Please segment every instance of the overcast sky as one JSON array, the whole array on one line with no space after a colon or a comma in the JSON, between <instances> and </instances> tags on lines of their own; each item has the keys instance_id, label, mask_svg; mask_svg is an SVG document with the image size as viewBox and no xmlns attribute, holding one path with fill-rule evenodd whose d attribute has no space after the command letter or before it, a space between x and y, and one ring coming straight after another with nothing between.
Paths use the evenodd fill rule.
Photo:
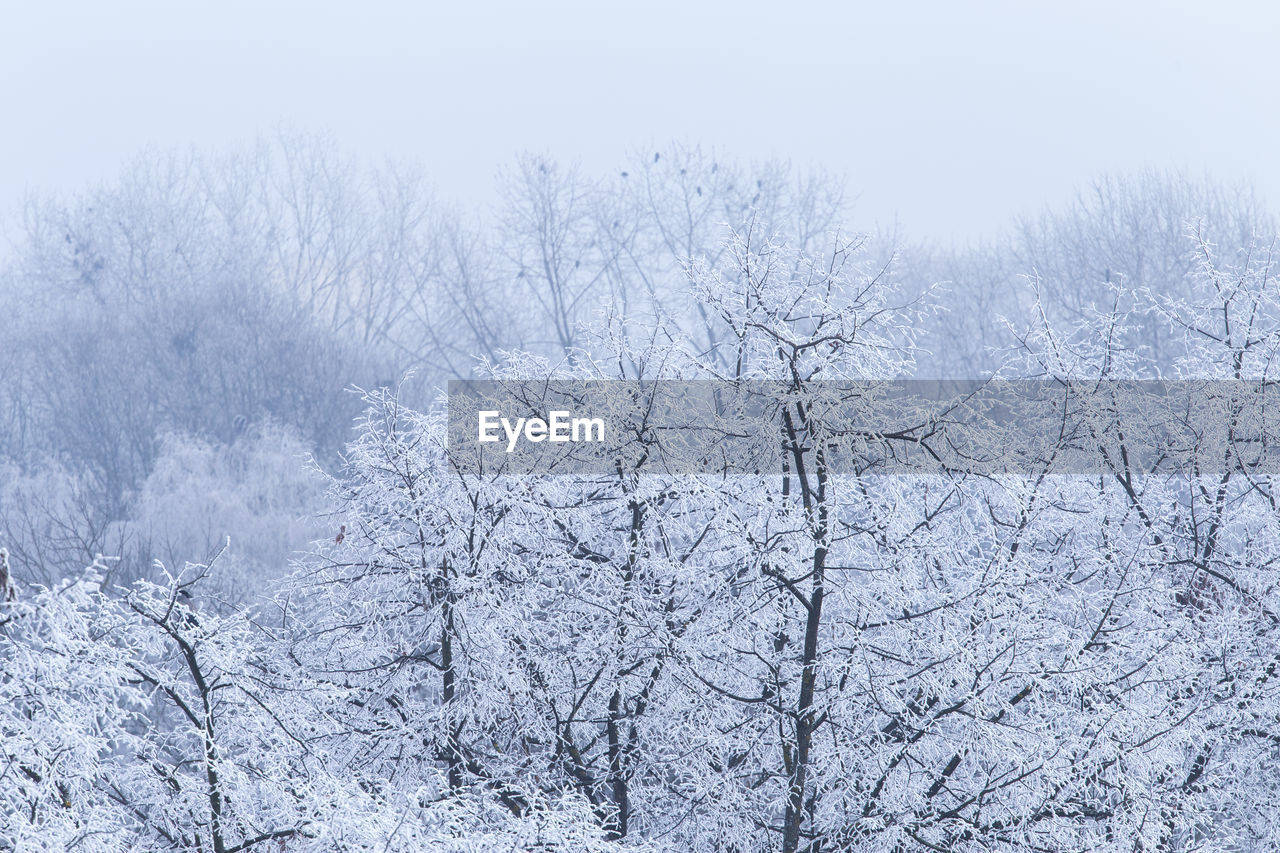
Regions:
<instances>
[{"instance_id":1,"label":"overcast sky","mask_svg":"<svg viewBox=\"0 0 1280 853\"><path fill-rule=\"evenodd\" d=\"M115 174L123 161L146 145L226 146L277 129L328 131L352 151L377 160L387 155L418 159L444 195L482 203L491 197L493 172L519 150L538 150L600 170L615 168L623 152L677 138L703 142L746 157L779 155L846 174L859 199L860 226L899 220L912 236L962 239L993 232L1013 214L1062 198L1097 172L1155 165L1250 181L1274 204L1280 199L1280 5L1262 2L1004 3L755 3L736 0L696 3L521 2L517 3L5 3L0 18L0 205L10 214L28 189L74 189Z\"/></svg>"}]
</instances>

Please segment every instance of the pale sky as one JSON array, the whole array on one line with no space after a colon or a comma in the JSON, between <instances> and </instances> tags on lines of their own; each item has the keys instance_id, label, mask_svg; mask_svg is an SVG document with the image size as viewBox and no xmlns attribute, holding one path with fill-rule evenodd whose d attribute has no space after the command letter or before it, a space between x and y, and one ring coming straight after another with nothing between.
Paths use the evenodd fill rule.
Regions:
<instances>
[{"instance_id":1,"label":"pale sky","mask_svg":"<svg viewBox=\"0 0 1280 853\"><path fill-rule=\"evenodd\" d=\"M279 129L330 132L348 149L377 162L388 155L418 161L444 196L477 204L491 199L494 172L520 150L545 152L595 171L616 168L626 151L676 138L712 145L745 158L779 155L848 175L862 227L898 220L913 238L964 239L992 233L1016 213L1061 200L1099 171L1168 166L1252 183L1275 206L1280 198L1280 6L1268 2L858 3L646 2L433 3L47 2L0 5L0 208L10 217L28 190L72 190L111 176L145 145L225 147Z\"/></svg>"}]
</instances>

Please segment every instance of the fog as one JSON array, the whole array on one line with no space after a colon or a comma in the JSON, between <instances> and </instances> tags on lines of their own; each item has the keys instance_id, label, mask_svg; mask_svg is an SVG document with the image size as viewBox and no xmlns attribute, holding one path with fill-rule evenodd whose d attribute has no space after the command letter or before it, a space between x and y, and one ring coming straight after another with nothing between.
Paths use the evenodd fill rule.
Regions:
<instances>
[{"instance_id":1,"label":"fog","mask_svg":"<svg viewBox=\"0 0 1280 853\"><path fill-rule=\"evenodd\" d=\"M86 4L8 6L0 19L0 853L490 853L1258 853L1280 850L1280 308L1275 7L1190 3L1071 4Z\"/></svg>"},{"instance_id":2,"label":"fog","mask_svg":"<svg viewBox=\"0 0 1280 853\"><path fill-rule=\"evenodd\" d=\"M992 234L1017 214L1066 195L1100 171L1154 167L1213 173L1220 180L1248 179L1268 198L1280 197L1280 162L1274 155L1280 116L1274 108L1280 69L1274 58L1280 11L1262 2L1089 3L804 3L786 8L754 2L608 4L586 3L370 3L359 7L330 3L42 3L9 6L0 25L0 204L10 213L26 189L74 189L115 174L122 161L146 145L207 147L243 142L277 127L332 133L342 145L375 163L389 156L417 160L443 194L467 201L492 199L494 172L520 150L547 152L602 172L617 167L625 151L677 138L692 139L744 158L778 156L848 175L863 223L901 226L914 237L965 240Z\"/></svg>"}]
</instances>

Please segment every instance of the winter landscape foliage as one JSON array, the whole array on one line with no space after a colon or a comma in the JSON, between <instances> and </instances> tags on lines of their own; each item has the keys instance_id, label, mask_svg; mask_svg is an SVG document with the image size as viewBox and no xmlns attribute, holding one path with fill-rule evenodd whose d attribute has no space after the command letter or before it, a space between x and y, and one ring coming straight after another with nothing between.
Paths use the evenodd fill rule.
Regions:
<instances>
[{"instance_id":1,"label":"winter landscape foliage","mask_svg":"<svg viewBox=\"0 0 1280 853\"><path fill-rule=\"evenodd\" d=\"M1276 590L1280 521L1273 485L1251 451L1280 441L1264 423L1229 416L1229 435L1179 449L1194 464L1139 469L1105 410L1095 424L1093 473L1055 473L1053 445L1032 465L1008 474L886 471L872 451L851 471L828 462L842 426L825 417L819 385L829 380L1001 376L1049 380L1068 394L1112 378L1219 378L1266 391L1280 346L1280 293L1272 265L1275 225L1248 194L1175 175L1112 176L984 247L944 250L849 231L841 181L771 163L744 166L686 144L637 154L612 177L590 177L543 157L523 157L504 175L497 209L468 215L439 208L408 169L365 173L316 140L288 139L231 156L145 157L111 185L69 202L32 202L0 293L15 329L0 360L0 546L0 850L381 851L1263 851L1280 845L1280 605ZM462 375L507 379L713 379L731 386L767 380L788 389L772 410L783 464L775 471L674 476L651 462L646 431L611 436L620 462L609 475L476 473L445 452L444 380Z\"/></svg>"}]
</instances>

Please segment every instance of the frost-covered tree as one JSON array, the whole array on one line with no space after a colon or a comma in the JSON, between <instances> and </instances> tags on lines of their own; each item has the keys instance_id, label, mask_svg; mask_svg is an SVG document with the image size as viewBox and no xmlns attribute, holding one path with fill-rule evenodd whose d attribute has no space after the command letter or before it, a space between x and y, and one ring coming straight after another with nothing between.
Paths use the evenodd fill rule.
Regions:
<instances>
[{"instance_id":1,"label":"frost-covered tree","mask_svg":"<svg viewBox=\"0 0 1280 853\"><path fill-rule=\"evenodd\" d=\"M1040 380L1056 428L1007 470L965 467L946 454L963 438L957 419L850 421L849 411L889 412L880 381L913 375L937 295L911 286L863 240L823 239L832 202L758 178L744 227L712 244L710 218L744 192L739 176L693 150L643 158L616 198L542 160L526 161L508 200L519 234L474 286L517 266L554 337L525 339L533 353L486 345L478 371L537 411L554 399L556 380L626 389L601 399L612 428L593 465L574 448L531 473L516 456L487 457L450 445L448 399L419 412L391 390L374 391L330 483L325 539L263 598L229 594L219 561L119 587L104 572L43 588L18 574L18 595L0 605L1 849L366 850L1021 851L1266 850L1278 843L1272 765L1280 742L1280 625L1273 572L1280 530L1265 454L1278 441L1269 402L1280 309L1269 244L1213 245L1207 233L1186 247L1198 259L1172 293L1120 278L1065 317L1047 279L1030 276L1001 329L1009 354L1002 375ZM226 456L190 440L171 446L136 503L153 522L232 506L249 527L291 501L248 487L220 493L238 465L261 464L280 483L279 451ZM706 453L682 470L666 435L705 428L750 400L759 429L729 455ZM1170 373L1195 384L1190 406L1168 399L1126 409L1118 381ZM717 405L687 400L651 421L662 382L714 382ZM662 289L642 276L644 253L687 285ZM323 272L338 262L320 242L296 262ZM190 470L211 471L195 494L179 487ZM1145 342L1152 323L1169 346L1159 358ZM1022 428L1045 426L1046 410L1027 409ZM618 210L642 211L609 239ZM329 311L338 285L311 293ZM1141 417L1156 418L1162 433L1141 433Z\"/></svg>"}]
</instances>

